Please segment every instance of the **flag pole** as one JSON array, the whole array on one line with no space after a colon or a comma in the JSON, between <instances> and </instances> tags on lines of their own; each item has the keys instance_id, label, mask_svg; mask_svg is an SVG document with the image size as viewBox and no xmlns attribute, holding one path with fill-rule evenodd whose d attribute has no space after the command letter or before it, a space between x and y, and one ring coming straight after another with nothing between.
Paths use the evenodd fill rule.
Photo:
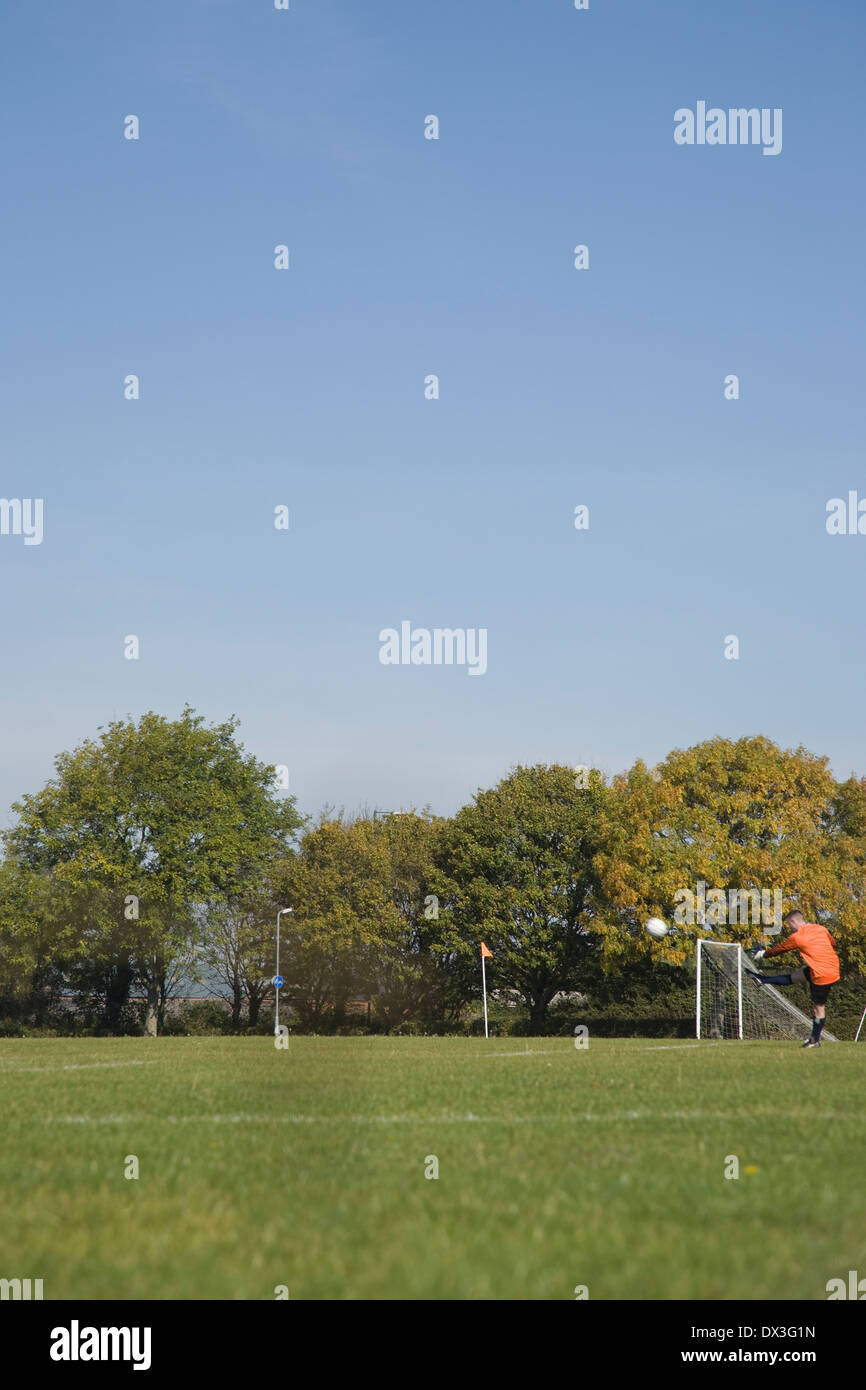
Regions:
<instances>
[{"instance_id":1,"label":"flag pole","mask_svg":"<svg viewBox=\"0 0 866 1390\"><path fill-rule=\"evenodd\" d=\"M483 1007L484 1011L484 1034L486 1039L489 1035L488 1030L487 996L486 989L486 958L491 957L493 953L487 948L486 944L482 941L480 947L482 970Z\"/></svg>"},{"instance_id":2,"label":"flag pole","mask_svg":"<svg viewBox=\"0 0 866 1390\"><path fill-rule=\"evenodd\" d=\"M859 1024L856 1036L854 1041L857 1042L859 1039L860 1033L863 1027L864 1019L866 1019L866 1008L865 1008Z\"/></svg>"},{"instance_id":3,"label":"flag pole","mask_svg":"<svg viewBox=\"0 0 866 1390\"><path fill-rule=\"evenodd\" d=\"M484 1032L485 1038L488 1038L488 1020L487 1007L485 955L482 950L481 960L482 966L483 1000L484 1018Z\"/></svg>"}]
</instances>

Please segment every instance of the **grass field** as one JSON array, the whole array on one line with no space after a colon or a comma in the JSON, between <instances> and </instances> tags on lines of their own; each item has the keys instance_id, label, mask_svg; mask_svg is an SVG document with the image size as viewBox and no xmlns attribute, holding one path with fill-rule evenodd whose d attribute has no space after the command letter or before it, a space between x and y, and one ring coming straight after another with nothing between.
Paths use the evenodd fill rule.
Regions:
<instances>
[{"instance_id":1,"label":"grass field","mask_svg":"<svg viewBox=\"0 0 866 1390\"><path fill-rule=\"evenodd\" d=\"M866 1046L840 1042L806 1053L792 1043L701 1043L595 1040L579 1051L569 1039L300 1038L280 1052L269 1038L18 1040L0 1041L3 1135L0 1151L0 1277L43 1278L45 1298L274 1299L276 1285L287 1285L292 1299L574 1299L576 1285L587 1285L590 1299L826 1299L826 1280L866 1266L866 1119L863 1082ZM723 1177L728 1154L739 1157L739 1180ZM140 1177L124 1178L126 1156L138 1156ZM424 1178L430 1155L438 1158L439 1179Z\"/></svg>"}]
</instances>

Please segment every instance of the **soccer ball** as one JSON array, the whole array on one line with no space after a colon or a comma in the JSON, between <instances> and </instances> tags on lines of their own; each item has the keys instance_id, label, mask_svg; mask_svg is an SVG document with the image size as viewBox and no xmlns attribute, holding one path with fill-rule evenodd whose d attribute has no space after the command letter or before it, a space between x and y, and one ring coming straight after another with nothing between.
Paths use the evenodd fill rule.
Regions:
<instances>
[{"instance_id":1,"label":"soccer ball","mask_svg":"<svg viewBox=\"0 0 866 1390\"><path fill-rule=\"evenodd\" d=\"M656 939L660 939L667 935L669 928L665 921L657 917L653 917L646 922L645 926L648 933Z\"/></svg>"}]
</instances>

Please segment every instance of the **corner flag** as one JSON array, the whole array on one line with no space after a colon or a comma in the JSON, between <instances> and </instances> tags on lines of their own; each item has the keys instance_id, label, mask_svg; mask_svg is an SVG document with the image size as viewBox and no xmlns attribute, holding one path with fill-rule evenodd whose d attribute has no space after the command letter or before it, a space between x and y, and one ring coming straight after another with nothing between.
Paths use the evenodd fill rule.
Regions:
<instances>
[{"instance_id":1,"label":"corner flag","mask_svg":"<svg viewBox=\"0 0 866 1390\"><path fill-rule=\"evenodd\" d=\"M492 958L492 953L482 940L481 946L482 981L483 991L484 1025L486 1039L488 1036L488 1023L487 1006L485 958Z\"/></svg>"}]
</instances>

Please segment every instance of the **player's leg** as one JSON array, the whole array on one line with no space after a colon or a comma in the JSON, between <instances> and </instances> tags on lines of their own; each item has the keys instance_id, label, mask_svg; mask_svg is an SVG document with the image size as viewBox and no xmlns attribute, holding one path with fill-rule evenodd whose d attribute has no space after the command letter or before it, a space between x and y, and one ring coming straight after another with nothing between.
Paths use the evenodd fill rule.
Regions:
<instances>
[{"instance_id":1,"label":"player's leg","mask_svg":"<svg viewBox=\"0 0 866 1390\"><path fill-rule=\"evenodd\" d=\"M810 983L810 993L813 1005L813 1023L812 1034L802 1046L807 1047L815 1047L821 1045L821 1035L826 1019L826 1001L832 986L828 985L819 986L811 983L811 976L807 966L806 973Z\"/></svg>"},{"instance_id":2,"label":"player's leg","mask_svg":"<svg viewBox=\"0 0 866 1390\"><path fill-rule=\"evenodd\" d=\"M785 986L804 981L807 977L804 969L797 969L789 973L775 976L761 974L756 977L762 984L773 984Z\"/></svg>"},{"instance_id":3,"label":"player's leg","mask_svg":"<svg viewBox=\"0 0 866 1390\"><path fill-rule=\"evenodd\" d=\"M803 1047L815 1047L820 1045L821 1034L826 1020L825 1006L816 1004L813 1007L813 1026L811 1036L803 1043Z\"/></svg>"}]
</instances>

